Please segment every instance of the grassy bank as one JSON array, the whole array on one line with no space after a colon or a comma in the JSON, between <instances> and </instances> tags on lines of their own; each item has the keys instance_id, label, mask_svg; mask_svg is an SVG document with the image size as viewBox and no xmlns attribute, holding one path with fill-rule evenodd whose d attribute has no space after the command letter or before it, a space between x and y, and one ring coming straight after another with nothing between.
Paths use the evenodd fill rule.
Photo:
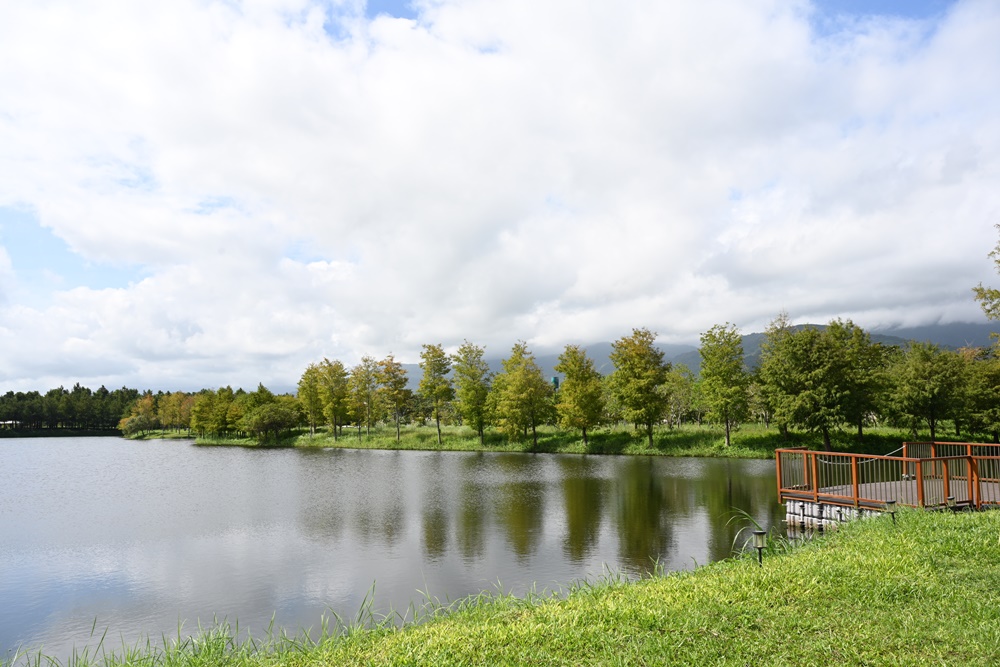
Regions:
<instances>
[{"instance_id":1,"label":"grassy bank","mask_svg":"<svg viewBox=\"0 0 1000 667\"><path fill-rule=\"evenodd\" d=\"M722 429L710 426L685 425L676 429L660 428L655 432L653 447L649 445L644 433L625 427L611 427L599 429L590 434L586 446L579 433L572 433L552 427L539 428L537 447L530 438L518 442L510 441L498 433L487 432L484 447L473 429L455 426L443 427L442 444L438 445L436 429L431 426L408 426L403 428L398 442L394 427L382 426L372 429L370 434L347 428L337 440L324 429L311 436L306 430L266 445L271 446L361 448L368 449L520 452L549 453L724 457L737 458L772 458L775 448L801 446L818 449L823 447L820 436L794 432L783 437L776 429L755 425L745 425L733 433L731 446L725 447ZM882 428L868 431L860 443L854 434L843 432L835 434L833 440L834 448L840 451L884 454L897 448L911 435L904 430ZM198 445L259 446L254 439L220 439L198 438Z\"/></svg>"},{"instance_id":2,"label":"grassy bank","mask_svg":"<svg viewBox=\"0 0 1000 667\"><path fill-rule=\"evenodd\" d=\"M290 667L329 665L625 665L664 664L735 665L990 665L1000 662L1000 512L949 514L905 510L895 526L886 516L858 522L794 549L771 549L760 568L753 557L732 559L687 572L654 577L635 583L616 581L580 586L564 598L485 597L467 601L457 610L432 614L420 624L359 630L317 642L272 639L252 645L235 643L225 626L170 650L146 647L131 650L125 659L84 660L82 664L179 665L282 665Z\"/></svg>"}]
</instances>

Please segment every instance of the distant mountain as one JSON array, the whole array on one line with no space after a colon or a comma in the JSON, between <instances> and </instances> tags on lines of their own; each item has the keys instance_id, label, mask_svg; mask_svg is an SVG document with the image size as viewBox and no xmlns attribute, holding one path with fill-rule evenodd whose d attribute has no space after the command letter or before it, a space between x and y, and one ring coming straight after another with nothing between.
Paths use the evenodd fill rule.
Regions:
<instances>
[{"instance_id":1,"label":"distant mountain","mask_svg":"<svg viewBox=\"0 0 1000 667\"><path fill-rule=\"evenodd\" d=\"M903 346L912 341L933 343L949 349L971 346L983 347L992 344L991 334L1000 332L1000 323L951 323L916 327L875 329L869 331L873 341L889 346ZM683 344L657 344L656 347L664 352L665 359L675 365L684 365L697 375L700 369L700 355L698 346ZM614 367L610 360L612 345L609 341L583 346L599 372L606 375L614 371ZM761 344L765 338L765 333L750 333L742 336L745 359L749 368L756 368L759 363ZM558 353L536 355L535 359L546 378L560 376L553 368L558 362ZM418 364L403 364L408 374L410 388L415 390L422 374ZM491 369L496 374L502 370L501 357L486 359ZM792 327L798 329L813 326L819 329L825 329L825 325L802 324Z\"/></svg>"}]
</instances>

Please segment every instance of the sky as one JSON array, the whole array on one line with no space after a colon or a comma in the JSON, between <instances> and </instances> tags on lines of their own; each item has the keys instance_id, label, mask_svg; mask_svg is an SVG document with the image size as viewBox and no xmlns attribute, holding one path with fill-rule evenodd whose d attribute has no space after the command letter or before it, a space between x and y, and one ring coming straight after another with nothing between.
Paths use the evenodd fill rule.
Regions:
<instances>
[{"instance_id":1,"label":"sky","mask_svg":"<svg viewBox=\"0 0 1000 667\"><path fill-rule=\"evenodd\" d=\"M1000 205L1000 6L993 0L661 0L591 3L550 0L40 0L0 3L0 390L41 390L74 383L174 390L224 386L294 386L306 365L326 357L352 365L364 354L416 363L422 344L441 343L450 351L467 339L502 357L518 339L537 352L620 338L640 326L656 331L661 342L693 343L712 325L731 322L745 333L760 331L783 310L797 323L850 319L867 328L984 321L970 288L1000 283L988 254L997 242Z\"/></svg>"}]
</instances>

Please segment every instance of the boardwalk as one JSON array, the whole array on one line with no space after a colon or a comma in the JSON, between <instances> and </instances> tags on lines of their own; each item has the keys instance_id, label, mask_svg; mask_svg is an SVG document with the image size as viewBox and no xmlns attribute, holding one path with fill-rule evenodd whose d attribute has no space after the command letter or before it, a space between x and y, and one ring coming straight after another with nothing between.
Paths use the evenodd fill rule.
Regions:
<instances>
[{"instance_id":1,"label":"boardwalk","mask_svg":"<svg viewBox=\"0 0 1000 667\"><path fill-rule=\"evenodd\" d=\"M776 451L779 501L785 503L792 501L871 510L883 510L887 501L917 507L940 507L949 505L978 508L1000 505L1000 446L971 443L905 443L902 456L882 456L817 452L800 449L781 449Z\"/></svg>"}]
</instances>

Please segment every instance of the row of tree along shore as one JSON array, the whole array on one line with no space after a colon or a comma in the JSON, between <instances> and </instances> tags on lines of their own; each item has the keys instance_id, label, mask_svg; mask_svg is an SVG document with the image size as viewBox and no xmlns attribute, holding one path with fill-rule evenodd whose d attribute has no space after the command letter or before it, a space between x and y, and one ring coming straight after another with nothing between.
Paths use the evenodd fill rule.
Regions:
<instances>
[{"instance_id":1,"label":"row of tree along shore","mask_svg":"<svg viewBox=\"0 0 1000 667\"><path fill-rule=\"evenodd\" d=\"M226 387L198 392L142 393L133 389L54 389L44 394L11 392L0 397L0 422L7 431L117 428L128 437L165 429L212 439L250 438L258 442L277 441L297 428L325 429L337 440L345 427L365 434L378 425L393 425L398 443L403 424L435 424L440 447L442 424L462 424L475 430L483 447L488 429L511 441L530 439L537 447L538 427L549 424L580 435L586 447L589 432L604 425L630 424L642 431L652 449L654 428L708 422L722 425L728 447L733 427L753 421L786 434L790 428L816 434L829 450L832 432L847 427L861 439L869 426L890 426L937 435L946 419L957 437L997 440L1000 433L1000 358L992 347L947 350L926 342L897 347L873 342L868 332L848 321L834 320L824 327L792 326L783 313L766 330L758 368L746 368L740 332L731 324L716 325L701 335L701 368L698 377L684 366L670 364L654 344L656 333L640 328L612 343L613 373L601 375L583 347L566 345L555 368L559 381L546 379L525 342L516 343L497 374L491 373L483 348L467 341L450 355L438 344L424 345L420 356L421 377L416 391L410 390L406 370L392 355L380 360L366 356L352 368L329 358L309 365L300 378L296 395L276 395L262 385L250 392Z\"/></svg>"}]
</instances>

